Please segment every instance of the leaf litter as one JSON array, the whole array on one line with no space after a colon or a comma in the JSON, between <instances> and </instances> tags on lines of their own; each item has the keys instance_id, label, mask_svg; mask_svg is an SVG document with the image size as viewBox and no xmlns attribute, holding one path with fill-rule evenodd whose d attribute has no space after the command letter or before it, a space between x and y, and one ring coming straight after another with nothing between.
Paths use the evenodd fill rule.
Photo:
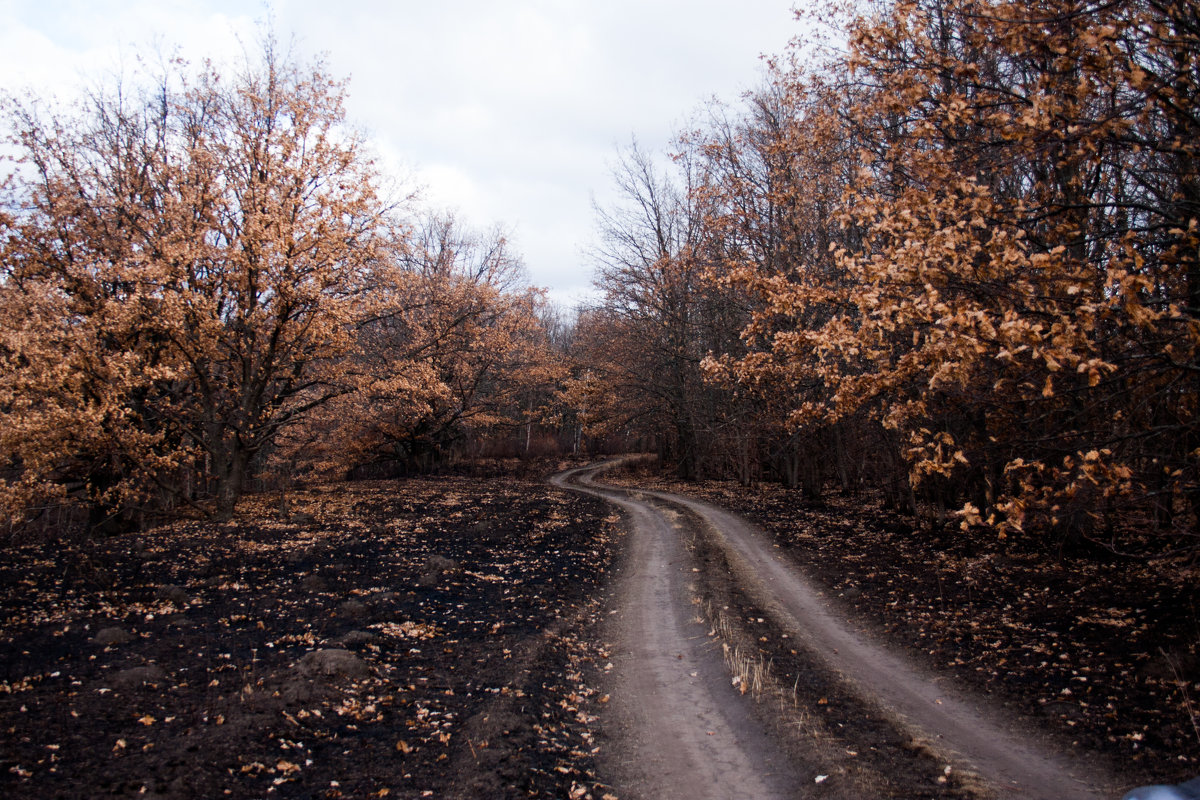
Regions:
<instances>
[{"instance_id":1,"label":"leaf litter","mask_svg":"<svg viewBox=\"0 0 1200 800\"><path fill-rule=\"evenodd\" d=\"M600 701L586 676L601 652L588 631L599 615L599 594L616 545L616 524L600 501L559 492L535 481L448 476L392 482L343 483L290 492L288 517L277 514L278 494L248 497L230 524L188 521L83 545L15 544L0 553L0 725L6 744L0 758L0 795L8 797L470 797L600 797L608 792L595 776L595 713ZM122 631L96 642L98 631Z\"/></svg>"},{"instance_id":2,"label":"leaf litter","mask_svg":"<svg viewBox=\"0 0 1200 800\"><path fill-rule=\"evenodd\" d=\"M1200 591L1195 566L1183 559L1133 560L1033 537L1000 539L973 531L919 529L908 518L885 510L871 493L850 497L830 493L822 504L803 503L796 493L770 483L750 488L724 481L679 482L639 468L606 473L606 480L694 496L739 514L760 526L854 619L935 673L945 674L1000 704L1041 734L1059 741L1065 749L1102 756L1129 785L1178 782L1200 774ZM758 659L771 662L781 681L789 682L789 660L802 658L784 638L755 636ZM756 627L753 605L741 607L749 631Z\"/></svg>"}]
</instances>

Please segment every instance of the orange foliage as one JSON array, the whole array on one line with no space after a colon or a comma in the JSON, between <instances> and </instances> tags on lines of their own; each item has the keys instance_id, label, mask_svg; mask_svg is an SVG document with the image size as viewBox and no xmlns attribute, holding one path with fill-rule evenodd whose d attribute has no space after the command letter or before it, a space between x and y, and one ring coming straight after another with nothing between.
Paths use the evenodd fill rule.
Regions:
<instances>
[{"instance_id":1,"label":"orange foliage","mask_svg":"<svg viewBox=\"0 0 1200 800\"><path fill-rule=\"evenodd\" d=\"M537 316L545 301L539 291L518 287L520 265L499 233L484 237L467 232L453 216L431 216L421 223L401 257L395 283L374 297L372 314L358 325L358 346L347 367L356 380L356 390L328 405L305 434L318 440L315 448L306 438L296 438L284 456L314 462L319 469L341 473L363 464L381 463L407 470L426 469L446 459L467 437L539 421L548 410L533 403L534 394L554 388L565 373L561 358L552 348Z\"/></svg>"},{"instance_id":2,"label":"orange foliage","mask_svg":"<svg viewBox=\"0 0 1200 800\"><path fill-rule=\"evenodd\" d=\"M558 367L537 324L540 295L517 287L518 265L501 237L470 239L451 218L412 228L398 224L360 141L344 123L344 84L329 77L319 63L309 68L281 59L269 39L259 60L222 77L211 64L194 77L179 63L141 93L124 86L93 96L75 112L46 117L33 100L7 102L9 130L20 159L6 190L0 248L0 508L13 516L68 497L91 507L93 526L137 524L139 514L190 504L226 517L250 479L272 460L337 463L342 470L391 446L430 437L442 444L465 427L484 428L531 418L536 413L524 389L556 380Z\"/></svg>"},{"instance_id":3,"label":"orange foliage","mask_svg":"<svg viewBox=\"0 0 1200 800\"><path fill-rule=\"evenodd\" d=\"M750 354L709 358L709 374L748 390L790 399L790 427L815 431L867 410L895 434L913 486L930 502L960 508L964 523L987 522L1002 532L1031 527L1086 533L1138 516L1182 533L1194 529L1200 507L1200 433L1197 429L1197 352L1200 347L1200 180L1195 167L1199 36L1195 3L976 2L972 0L903 0L850 21L848 55L811 74L794 67L774 73L772 88L780 115L752 114L748 137L732 144L717 136L708 147L725 158L767 152L766 180L751 187L726 178L720 225L741 243L723 279L750 290L760 303L744 333ZM773 251L755 240L769 224L775 233Z\"/></svg>"},{"instance_id":4,"label":"orange foliage","mask_svg":"<svg viewBox=\"0 0 1200 800\"><path fill-rule=\"evenodd\" d=\"M166 76L146 94L131 98L124 89L92 97L78 115L43 119L34 103L12 103L9 120L24 157L4 243L6 308L15 314L47 314L36 329L53 337L32 347L15 341L4 348L15 363L3 373L12 393L28 401L4 408L11 422L58 434L58 439L19 434L5 451L18 486L66 489L103 506L145 502L153 488L186 500L173 469L197 464L214 485L220 514L229 514L253 461L285 427L343 389L333 365L353 342L348 324L374 280L384 218L369 162L342 126L342 87L316 67L311 72L280 60L269 41L260 64L248 64L226 83L211 66L193 81L180 71ZM75 431L62 433L54 417L84 411Z\"/></svg>"}]
</instances>

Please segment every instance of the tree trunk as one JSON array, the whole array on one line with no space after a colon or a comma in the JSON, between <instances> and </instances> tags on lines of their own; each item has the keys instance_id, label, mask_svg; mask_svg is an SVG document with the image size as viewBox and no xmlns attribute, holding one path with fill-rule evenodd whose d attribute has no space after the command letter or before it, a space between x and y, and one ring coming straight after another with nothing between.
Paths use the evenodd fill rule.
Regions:
<instances>
[{"instance_id":1,"label":"tree trunk","mask_svg":"<svg viewBox=\"0 0 1200 800\"><path fill-rule=\"evenodd\" d=\"M690 418L685 413L676 417L677 451L677 476L682 480L690 481L697 479L697 445L695 431Z\"/></svg>"},{"instance_id":2,"label":"tree trunk","mask_svg":"<svg viewBox=\"0 0 1200 800\"><path fill-rule=\"evenodd\" d=\"M216 494L216 519L223 521L232 518L238 500L243 490L250 454L233 442L227 442L215 462Z\"/></svg>"},{"instance_id":3,"label":"tree trunk","mask_svg":"<svg viewBox=\"0 0 1200 800\"><path fill-rule=\"evenodd\" d=\"M843 428L844 422L840 421L833 426L833 446L837 473L843 494L852 495L856 492L855 482L852 477L851 470Z\"/></svg>"},{"instance_id":4,"label":"tree trunk","mask_svg":"<svg viewBox=\"0 0 1200 800\"><path fill-rule=\"evenodd\" d=\"M801 451L802 466L801 471L802 493L805 500L810 503L820 505L823 501L822 471L819 458L814 447L808 446Z\"/></svg>"}]
</instances>

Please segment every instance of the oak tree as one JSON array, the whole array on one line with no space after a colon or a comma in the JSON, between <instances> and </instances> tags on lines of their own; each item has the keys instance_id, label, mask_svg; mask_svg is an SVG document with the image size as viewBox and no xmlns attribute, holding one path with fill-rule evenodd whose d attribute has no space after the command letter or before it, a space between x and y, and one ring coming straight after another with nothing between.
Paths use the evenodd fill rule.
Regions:
<instances>
[{"instance_id":1,"label":"oak tree","mask_svg":"<svg viewBox=\"0 0 1200 800\"><path fill-rule=\"evenodd\" d=\"M24 502L34 492L77 495L103 509L144 502L154 485L179 500L200 493L183 481L185 471L211 483L216 513L229 516L256 459L289 427L347 389L339 368L354 342L354 321L364 313L363 298L389 279L384 249L390 238L372 164L343 118L344 84L331 78L320 63L305 66L285 56L269 38L257 58L224 75L211 63L194 74L178 61L145 89L121 85L92 93L77 109L46 114L34 99L8 101L9 129L21 159L7 198L3 246L3 428L17 432L5 441L6 493L11 502Z\"/></svg>"}]
</instances>

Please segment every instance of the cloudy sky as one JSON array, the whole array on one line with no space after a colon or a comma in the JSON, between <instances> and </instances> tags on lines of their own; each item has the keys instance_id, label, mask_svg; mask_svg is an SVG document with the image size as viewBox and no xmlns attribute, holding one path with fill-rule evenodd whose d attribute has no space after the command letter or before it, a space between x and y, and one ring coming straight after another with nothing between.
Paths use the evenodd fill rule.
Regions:
<instances>
[{"instance_id":1,"label":"cloudy sky","mask_svg":"<svg viewBox=\"0 0 1200 800\"><path fill-rule=\"evenodd\" d=\"M592 277L584 252L594 235L593 197L602 204L611 199L609 169L619 149L635 136L646 150L665 150L670 137L711 96L731 101L762 80L761 56L782 53L797 30L790 11L793 0L379 0L236 2L218 0L0 0L0 85L66 98L82 84L132 64L138 54L178 47L185 58L231 62L256 41L258 23L270 16L281 41L293 40L304 58L323 53L333 75L350 78L348 112L390 168L415 176L430 204L457 210L472 226L508 228L535 284L549 288L554 299L565 306L585 297Z\"/></svg>"}]
</instances>

